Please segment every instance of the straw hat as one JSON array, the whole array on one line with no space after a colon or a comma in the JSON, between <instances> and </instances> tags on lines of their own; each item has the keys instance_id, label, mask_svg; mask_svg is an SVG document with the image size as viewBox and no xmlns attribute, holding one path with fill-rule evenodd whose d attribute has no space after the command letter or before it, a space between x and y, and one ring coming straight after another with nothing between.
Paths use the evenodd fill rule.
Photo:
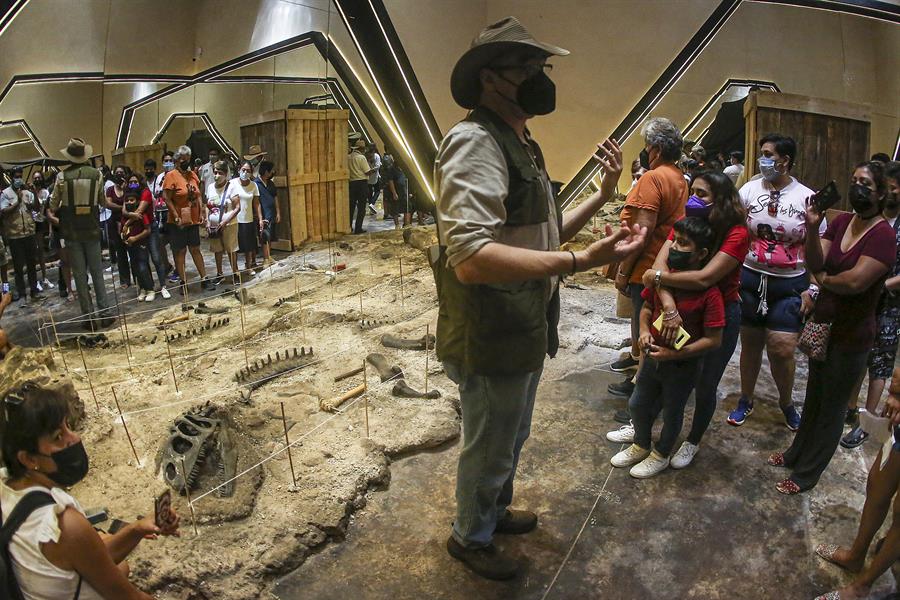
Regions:
<instances>
[{"instance_id":1,"label":"straw hat","mask_svg":"<svg viewBox=\"0 0 900 600\"><path fill-rule=\"evenodd\" d=\"M243 155L243 160L253 160L260 157L268 155L266 151L263 151L260 145L251 145L249 149L248 154Z\"/></svg>"},{"instance_id":2,"label":"straw hat","mask_svg":"<svg viewBox=\"0 0 900 600\"><path fill-rule=\"evenodd\" d=\"M62 155L73 163L79 164L88 162L89 159L93 152L93 147L85 143L83 139L79 138L71 138L68 142L67 147L60 150Z\"/></svg>"},{"instance_id":3,"label":"straw hat","mask_svg":"<svg viewBox=\"0 0 900 600\"><path fill-rule=\"evenodd\" d=\"M549 56L564 56L569 54L568 50L535 40L520 22L514 17L510 16L490 25L479 33L473 41L469 50L460 57L453 70L450 85L453 98L462 108L473 109L477 105L480 93L479 71L500 55L523 46L534 48Z\"/></svg>"}]
</instances>

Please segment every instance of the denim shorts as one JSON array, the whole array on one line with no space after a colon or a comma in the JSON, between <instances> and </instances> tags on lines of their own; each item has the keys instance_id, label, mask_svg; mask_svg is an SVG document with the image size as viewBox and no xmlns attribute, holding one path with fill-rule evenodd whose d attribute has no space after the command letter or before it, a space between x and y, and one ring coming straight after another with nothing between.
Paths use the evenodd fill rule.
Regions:
<instances>
[{"instance_id":1,"label":"denim shorts","mask_svg":"<svg viewBox=\"0 0 900 600\"><path fill-rule=\"evenodd\" d=\"M809 277L806 273L793 277L778 277L766 275L744 267L741 272L742 326L763 327L771 331L798 333L802 328L803 321L800 312L802 302L800 294L809 288Z\"/></svg>"}]
</instances>

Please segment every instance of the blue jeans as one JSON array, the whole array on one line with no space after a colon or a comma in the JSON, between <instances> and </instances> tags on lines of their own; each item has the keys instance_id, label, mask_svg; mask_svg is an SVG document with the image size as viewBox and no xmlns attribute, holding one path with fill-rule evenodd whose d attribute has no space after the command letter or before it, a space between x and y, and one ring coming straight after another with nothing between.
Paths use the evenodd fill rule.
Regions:
<instances>
[{"instance_id":1,"label":"blue jeans","mask_svg":"<svg viewBox=\"0 0 900 600\"><path fill-rule=\"evenodd\" d=\"M141 290L146 291L153 291L153 281L150 274L148 263L149 256L146 245L136 245L134 246L125 246L128 254L132 273Z\"/></svg>"},{"instance_id":2,"label":"blue jeans","mask_svg":"<svg viewBox=\"0 0 900 600\"><path fill-rule=\"evenodd\" d=\"M695 401L695 409L691 429L686 441L695 445L699 444L712 419L716 409L717 401L717 389L726 368L735 350L739 337L742 318L742 307L740 301L732 301L725 306L725 325L722 336L722 343L720 347L710 351L703 356L703 362L696 388Z\"/></svg>"},{"instance_id":3,"label":"blue jeans","mask_svg":"<svg viewBox=\"0 0 900 600\"><path fill-rule=\"evenodd\" d=\"M644 302L642 295L644 288L643 284L637 283L628 284L626 289L631 300L633 310L631 322L631 329L632 343L635 345L640 336L640 315Z\"/></svg>"},{"instance_id":4,"label":"blue jeans","mask_svg":"<svg viewBox=\"0 0 900 600\"><path fill-rule=\"evenodd\" d=\"M463 546L472 548L485 546L491 543L498 518L502 517L512 500L514 479L522 446L529 436L536 392L543 368L519 375L494 376L464 375L456 364L445 362L444 367L449 378L459 385L464 441L459 458L456 489L457 513L453 528L453 537Z\"/></svg>"},{"instance_id":5,"label":"blue jeans","mask_svg":"<svg viewBox=\"0 0 900 600\"><path fill-rule=\"evenodd\" d=\"M165 248L165 244L162 238L162 234L159 233L157 224L155 221L151 223L151 232L148 247L150 256L155 268L160 288L165 287L167 274L171 269L168 260Z\"/></svg>"},{"instance_id":6,"label":"blue jeans","mask_svg":"<svg viewBox=\"0 0 900 600\"><path fill-rule=\"evenodd\" d=\"M75 241L65 240L65 247L67 248L73 277L75 282L77 294L83 316L92 316L93 309L91 295L88 286L88 274L89 272L97 300L97 304L101 316L105 316L110 306L107 295L103 275L100 240L88 241Z\"/></svg>"},{"instance_id":7,"label":"blue jeans","mask_svg":"<svg viewBox=\"0 0 900 600\"><path fill-rule=\"evenodd\" d=\"M661 456L668 457L671 453L682 428L685 405L695 385L702 362L700 357L690 358L682 360L659 362L649 357L644 357L637 378L635 389L629 400L629 409L635 431L634 443L644 449L650 449L652 426L659 413L663 413L664 422L655 449Z\"/></svg>"}]
</instances>

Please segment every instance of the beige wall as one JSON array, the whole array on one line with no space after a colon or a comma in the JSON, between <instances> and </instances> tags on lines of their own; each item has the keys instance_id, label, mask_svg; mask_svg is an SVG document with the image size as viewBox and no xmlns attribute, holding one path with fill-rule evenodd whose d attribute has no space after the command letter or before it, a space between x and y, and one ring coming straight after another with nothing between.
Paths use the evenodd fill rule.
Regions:
<instances>
[{"instance_id":1,"label":"beige wall","mask_svg":"<svg viewBox=\"0 0 900 600\"><path fill-rule=\"evenodd\" d=\"M466 113L454 104L449 92L449 76L455 62L481 26L514 13L536 37L571 49L571 56L553 59L558 95L557 112L531 121L530 127L543 146L552 177L566 181L585 163L596 141L613 130L718 4L715 0L670 1L666 0L609 0L591 3L578 0L472 0L439 3L429 16L411 10L414 0L387 0L388 9L438 122L444 131ZM868 19L815 10L750 2L743 4L654 112L684 126L730 76L774 81L787 92L873 105L872 149L891 151L900 121L900 27ZM625 143L626 160L634 159L642 146L634 137Z\"/></svg>"}]
</instances>

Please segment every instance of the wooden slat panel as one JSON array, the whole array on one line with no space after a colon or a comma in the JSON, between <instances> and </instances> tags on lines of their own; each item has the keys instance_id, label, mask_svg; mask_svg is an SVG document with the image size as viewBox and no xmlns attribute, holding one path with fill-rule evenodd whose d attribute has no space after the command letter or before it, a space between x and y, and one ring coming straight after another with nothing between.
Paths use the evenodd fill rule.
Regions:
<instances>
[{"instance_id":1,"label":"wooden slat panel","mask_svg":"<svg viewBox=\"0 0 900 600\"><path fill-rule=\"evenodd\" d=\"M242 116L239 120L239 126L242 127L246 126L257 125L274 121L284 121L285 117L285 110L276 110Z\"/></svg>"}]
</instances>

